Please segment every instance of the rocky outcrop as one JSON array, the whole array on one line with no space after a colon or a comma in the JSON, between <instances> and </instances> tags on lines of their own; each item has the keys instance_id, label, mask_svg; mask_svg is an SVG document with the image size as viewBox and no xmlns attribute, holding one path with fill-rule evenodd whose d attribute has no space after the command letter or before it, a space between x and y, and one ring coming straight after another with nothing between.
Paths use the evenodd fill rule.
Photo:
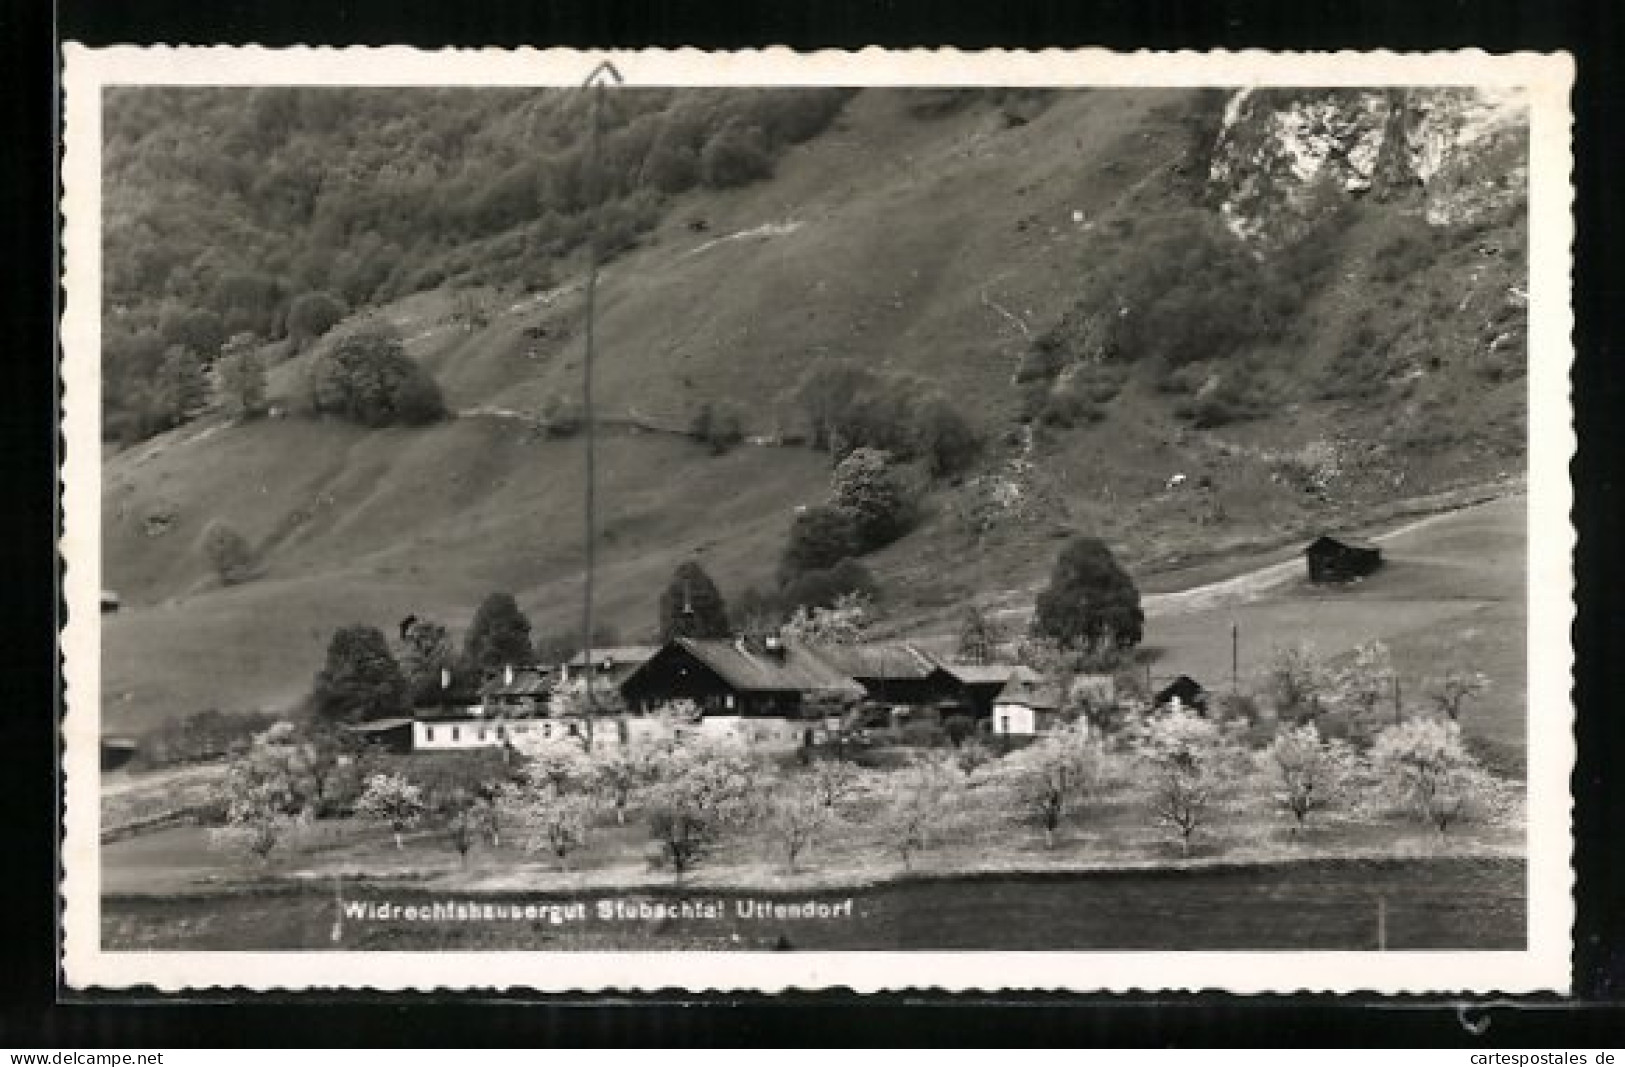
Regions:
<instances>
[{"instance_id":1,"label":"rocky outcrop","mask_svg":"<svg viewBox=\"0 0 1625 1067\"><path fill-rule=\"evenodd\" d=\"M1414 209L1436 225L1470 224L1516 207L1526 199L1528 127L1527 108L1521 93L1464 88L1428 89L1369 89L1240 90L1230 99L1212 156L1208 177L1229 227L1244 239L1267 243L1292 238L1329 209L1352 197L1365 197Z\"/></svg>"}]
</instances>

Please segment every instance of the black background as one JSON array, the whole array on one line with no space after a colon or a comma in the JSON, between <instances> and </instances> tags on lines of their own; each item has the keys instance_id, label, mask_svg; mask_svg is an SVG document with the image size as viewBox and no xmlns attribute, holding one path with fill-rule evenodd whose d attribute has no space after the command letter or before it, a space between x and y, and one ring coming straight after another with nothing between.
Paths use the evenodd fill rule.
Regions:
<instances>
[{"instance_id":1,"label":"black background","mask_svg":"<svg viewBox=\"0 0 1625 1067\"><path fill-rule=\"evenodd\" d=\"M1625 287L1617 255L1625 187L1618 151L1625 100L1617 74L1624 18L1618 4L1556 2L1299 0L1289 3L1129 0L969 3L935 0L707 5L688 2L475 3L470 0L329 0L318 4L237 0L148 0L144 2L0 0L0 38L11 52L0 100L9 135L0 151L0 279L7 310L0 341L5 509L4 640L0 642L0 857L5 903L0 933L0 1047L559 1044L684 1046L790 1044L1293 1044L1558 1046L1584 1051L1625 1044L1625 801L1611 770L1620 752L1625 636L1619 607L1622 530L1620 428L1625 374L1613 374ZM915 996L859 999L835 994L728 1000L670 996L589 1004L436 998L251 997L243 991L137 1006L111 999L63 1003L58 989L56 727L59 710L56 436L56 117L58 45L67 39L87 43L406 44L421 46L710 47L1056 47L1167 48L1568 50L1576 56L1575 414L1581 449L1574 466L1579 614L1575 631L1580 757L1575 775L1577 904L1574 999L1236 998L1218 994L1161 998Z\"/></svg>"}]
</instances>

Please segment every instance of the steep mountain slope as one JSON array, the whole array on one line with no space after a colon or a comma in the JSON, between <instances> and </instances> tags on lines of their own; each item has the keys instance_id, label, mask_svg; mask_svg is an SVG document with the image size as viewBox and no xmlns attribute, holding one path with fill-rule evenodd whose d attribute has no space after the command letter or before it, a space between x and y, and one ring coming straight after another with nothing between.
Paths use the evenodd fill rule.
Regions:
<instances>
[{"instance_id":1,"label":"steep mountain slope","mask_svg":"<svg viewBox=\"0 0 1625 1067\"><path fill-rule=\"evenodd\" d=\"M1430 187L1402 181L1377 193L1283 164L1304 145L1282 114L1378 114L1361 99L1229 100L1202 93L1104 90L1000 99L865 91L850 98L830 129L777 157L773 179L730 189L695 189L674 197L635 246L607 265L599 292L600 468L600 611L630 639L652 628L657 592L676 562L697 555L728 596L769 581L795 507L823 498L829 460L806 447L751 444L718 458L682 436L622 424L683 427L704 402L731 401L744 410L746 434L771 437L801 430L794 389L809 368L838 358L917 377L964 408L989 442L968 476L928 488L917 530L872 558L893 627L923 626L968 598L1000 604L1028 596L1067 529L1098 530L1139 570L1357 520L1373 506L1522 469L1522 181L1508 165L1504 123L1491 149L1463 140L1434 169L1461 191L1489 181L1511 191L1482 210L1429 222ZM581 442L546 438L529 420L551 398L580 388L581 280L570 259L558 260L555 288L429 289L364 311L395 324L461 417L423 430L368 430L296 416L234 426L210 415L109 457L104 474L104 579L131 607L104 620L104 700L110 723L130 725L199 709L286 705L304 692L333 628L355 620L387 627L410 611L461 627L486 591L512 590L543 632L565 632L580 618ZM215 518L237 526L259 550L263 573L248 583L220 588L197 546ZM272 391L292 405L308 352L275 368ZM1294 218L1302 227L1238 227L1237 220ZM477 297L483 323L470 326L458 309ZM1269 191L1244 177L1275 171Z\"/></svg>"}]
</instances>

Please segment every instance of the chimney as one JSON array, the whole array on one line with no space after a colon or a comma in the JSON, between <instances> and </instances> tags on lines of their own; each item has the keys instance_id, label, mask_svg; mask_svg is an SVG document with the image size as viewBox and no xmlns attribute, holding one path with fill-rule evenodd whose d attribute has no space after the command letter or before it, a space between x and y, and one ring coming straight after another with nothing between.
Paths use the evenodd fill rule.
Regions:
<instances>
[{"instance_id":1,"label":"chimney","mask_svg":"<svg viewBox=\"0 0 1625 1067\"><path fill-rule=\"evenodd\" d=\"M769 634L764 637L764 649L768 655L778 661L782 662L786 655L786 648L782 637L776 634Z\"/></svg>"},{"instance_id":2,"label":"chimney","mask_svg":"<svg viewBox=\"0 0 1625 1067\"><path fill-rule=\"evenodd\" d=\"M504 685L510 687L514 684L514 667L510 664L505 666L504 673Z\"/></svg>"},{"instance_id":3,"label":"chimney","mask_svg":"<svg viewBox=\"0 0 1625 1067\"><path fill-rule=\"evenodd\" d=\"M451 671L449 667L442 667L440 673L440 686L442 690L448 690L451 685Z\"/></svg>"}]
</instances>

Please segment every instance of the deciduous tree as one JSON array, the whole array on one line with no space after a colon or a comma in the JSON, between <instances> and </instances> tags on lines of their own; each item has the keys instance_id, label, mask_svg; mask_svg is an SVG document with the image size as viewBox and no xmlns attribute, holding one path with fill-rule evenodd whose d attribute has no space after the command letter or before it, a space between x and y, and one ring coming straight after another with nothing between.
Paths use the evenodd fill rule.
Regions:
<instances>
[{"instance_id":1,"label":"deciduous tree","mask_svg":"<svg viewBox=\"0 0 1625 1067\"><path fill-rule=\"evenodd\" d=\"M524 843L527 851L552 853L562 870L568 870L568 856L585 845L591 828L592 800L587 794L561 791L548 783L521 790L518 821L529 833Z\"/></svg>"},{"instance_id":2,"label":"deciduous tree","mask_svg":"<svg viewBox=\"0 0 1625 1067\"><path fill-rule=\"evenodd\" d=\"M1053 848L1057 831L1065 820L1079 810L1101 779L1104 754L1088 741L1086 727L1075 725L1046 735L1033 744L1010 754L992 766L995 779L1002 788L1014 814L1022 821L1037 825L1044 833L1046 847Z\"/></svg>"},{"instance_id":3,"label":"deciduous tree","mask_svg":"<svg viewBox=\"0 0 1625 1067\"><path fill-rule=\"evenodd\" d=\"M1333 675L1311 642L1301 641L1274 647L1264 674L1263 687L1280 719L1308 722L1325 711L1325 701L1333 685Z\"/></svg>"},{"instance_id":4,"label":"deciduous tree","mask_svg":"<svg viewBox=\"0 0 1625 1067\"><path fill-rule=\"evenodd\" d=\"M468 855L482 830L482 821L479 809L485 801L477 794L463 787L455 787L432 796L431 806L440 820L448 841L458 854L460 865L466 866Z\"/></svg>"},{"instance_id":5,"label":"deciduous tree","mask_svg":"<svg viewBox=\"0 0 1625 1067\"><path fill-rule=\"evenodd\" d=\"M428 807L421 787L400 775L380 773L370 777L356 805L356 813L359 817L384 824L391 830L396 848L404 849L403 833L417 825L428 812Z\"/></svg>"},{"instance_id":6,"label":"deciduous tree","mask_svg":"<svg viewBox=\"0 0 1625 1067\"><path fill-rule=\"evenodd\" d=\"M858 594L846 594L837 599L833 607L798 607L781 629L781 634L787 639L810 644L839 645L854 645L864 642L869 629L871 609L869 599Z\"/></svg>"},{"instance_id":7,"label":"deciduous tree","mask_svg":"<svg viewBox=\"0 0 1625 1067\"><path fill-rule=\"evenodd\" d=\"M1491 687L1490 679L1483 673L1466 667L1456 666L1450 668L1442 675L1429 679L1425 686L1425 691L1435 707L1453 722L1459 722L1461 711L1467 701L1479 697Z\"/></svg>"},{"instance_id":8,"label":"deciduous tree","mask_svg":"<svg viewBox=\"0 0 1625 1067\"><path fill-rule=\"evenodd\" d=\"M325 664L316 677L312 697L316 711L327 720L339 722L360 722L399 714L406 705L406 683L382 633L373 627L361 623L339 629L330 641Z\"/></svg>"},{"instance_id":9,"label":"deciduous tree","mask_svg":"<svg viewBox=\"0 0 1625 1067\"><path fill-rule=\"evenodd\" d=\"M316 756L309 746L301 742L292 724L279 722L254 738L248 749L229 762L219 790L219 800L224 813L224 825L210 834L213 847L246 852L264 863L276 848L307 825L314 815L315 789L311 772Z\"/></svg>"},{"instance_id":10,"label":"deciduous tree","mask_svg":"<svg viewBox=\"0 0 1625 1067\"><path fill-rule=\"evenodd\" d=\"M463 658L465 666L475 677L513 665L527 664L532 661L531 624L511 594L493 591L480 604L466 634Z\"/></svg>"},{"instance_id":11,"label":"deciduous tree","mask_svg":"<svg viewBox=\"0 0 1625 1067\"><path fill-rule=\"evenodd\" d=\"M256 338L252 334L240 333L232 337L222 349L217 365L217 386L222 407L236 418L250 419L263 415L267 409L267 385L265 369Z\"/></svg>"},{"instance_id":12,"label":"deciduous tree","mask_svg":"<svg viewBox=\"0 0 1625 1067\"><path fill-rule=\"evenodd\" d=\"M1155 823L1177 838L1183 854L1189 856L1196 833L1209 826L1227 790L1232 786L1241 755L1217 724L1194 713L1182 710L1152 715L1139 725L1131 744L1148 780L1151 812Z\"/></svg>"},{"instance_id":13,"label":"deciduous tree","mask_svg":"<svg viewBox=\"0 0 1625 1067\"><path fill-rule=\"evenodd\" d=\"M870 448L858 448L846 456L834 469L831 484L831 504L851 516L858 550L865 552L882 547L905 533L910 522L912 506L908 490L886 453Z\"/></svg>"},{"instance_id":14,"label":"deciduous tree","mask_svg":"<svg viewBox=\"0 0 1625 1067\"><path fill-rule=\"evenodd\" d=\"M836 820L836 809L825 801L814 784L802 776L774 788L766 802L764 828L768 837L783 853L787 873L795 873L798 859L830 830Z\"/></svg>"},{"instance_id":15,"label":"deciduous tree","mask_svg":"<svg viewBox=\"0 0 1625 1067\"><path fill-rule=\"evenodd\" d=\"M963 816L964 777L948 761L927 757L905 769L886 774L878 779L879 804L871 823L888 848L899 856L905 869L911 869L913 857L934 844L955 827Z\"/></svg>"},{"instance_id":16,"label":"deciduous tree","mask_svg":"<svg viewBox=\"0 0 1625 1067\"><path fill-rule=\"evenodd\" d=\"M651 782L654 776L653 757L648 753L625 744L595 760L596 785L612 806L618 824L624 825L628 808L637 792Z\"/></svg>"},{"instance_id":17,"label":"deciduous tree","mask_svg":"<svg viewBox=\"0 0 1625 1067\"><path fill-rule=\"evenodd\" d=\"M1384 729L1377 737L1371 750L1371 761L1389 791L1407 810L1443 834L1455 822L1471 817L1477 809L1486 805L1492 794L1492 780L1462 744L1460 726L1452 721L1415 719Z\"/></svg>"},{"instance_id":18,"label":"deciduous tree","mask_svg":"<svg viewBox=\"0 0 1625 1067\"><path fill-rule=\"evenodd\" d=\"M947 478L965 471L973 465L982 449L982 438L961 411L940 394L932 394L915 409L913 431L917 441L917 450L925 459L929 471L934 478Z\"/></svg>"},{"instance_id":19,"label":"deciduous tree","mask_svg":"<svg viewBox=\"0 0 1625 1067\"><path fill-rule=\"evenodd\" d=\"M567 737L538 737L532 733L515 740L515 746L524 761L521 770L523 779L539 789L544 787L563 793L587 791L593 784L598 770L581 740Z\"/></svg>"},{"instance_id":20,"label":"deciduous tree","mask_svg":"<svg viewBox=\"0 0 1625 1067\"><path fill-rule=\"evenodd\" d=\"M417 362L407 355L400 338L391 328L377 327L355 331L318 355L310 366L307 384L311 408L319 414L332 414L366 426L421 425L443 418L446 409L437 384Z\"/></svg>"},{"instance_id":21,"label":"deciduous tree","mask_svg":"<svg viewBox=\"0 0 1625 1067\"><path fill-rule=\"evenodd\" d=\"M804 778L814 794L825 807L839 811L857 795L862 776L853 764L841 759L818 759L805 772Z\"/></svg>"},{"instance_id":22,"label":"deciduous tree","mask_svg":"<svg viewBox=\"0 0 1625 1067\"><path fill-rule=\"evenodd\" d=\"M849 513L828 506L812 506L798 513L792 523L778 570L779 583L783 586L810 572L827 571L856 553L858 543L853 518Z\"/></svg>"},{"instance_id":23,"label":"deciduous tree","mask_svg":"<svg viewBox=\"0 0 1625 1067\"><path fill-rule=\"evenodd\" d=\"M1310 723L1294 728L1283 729L1259 757L1272 798L1277 805L1294 819L1292 830L1294 836L1305 826L1311 813L1328 808L1339 802L1352 779L1357 763L1355 753L1343 742L1323 738L1314 724Z\"/></svg>"},{"instance_id":24,"label":"deciduous tree","mask_svg":"<svg viewBox=\"0 0 1625 1067\"><path fill-rule=\"evenodd\" d=\"M1057 560L1047 587L1038 595L1031 631L1036 636L1051 638L1063 646L1070 647L1107 640L1124 649L1138 645L1143 635L1143 617L1139 592L1130 576L1099 537L1077 536L1070 541Z\"/></svg>"},{"instance_id":25,"label":"deciduous tree","mask_svg":"<svg viewBox=\"0 0 1625 1067\"><path fill-rule=\"evenodd\" d=\"M967 604L961 615L956 654L961 661L974 664L992 663L1008 636L1006 629L991 612L977 604Z\"/></svg>"},{"instance_id":26,"label":"deciduous tree","mask_svg":"<svg viewBox=\"0 0 1625 1067\"><path fill-rule=\"evenodd\" d=\"M405 680L409 700L414 707L445 703L451 698L451 690L457 681L455 677L456 659L449 632L445 626L431 619L413 619L405 631L400 664Z\"/></svg>"},{"instance_id":27,"label":"deciduous tree","mask_svg":"<svg viewBox=\"0 0 1625 1067\"><path fill-rule=\"evenodd\" d=\"M330 293L323 291L312 291L295 298L289 307L286 318L287 334L300 346L323 336L343 319L346 312L345 304Z\"/></svg>"},{"instance_id":28,"label":"deciduous tree","mask_svg":"<svg viewBox=\"0 0 1625 1067\"><path fill-rule=\"evenodd\" d=\"M717 188L735 187L771 175L772 164L765 138L760 128L731 122L718 131L708 140L700 154L700 175L705 184Z\"/></svg>"},{"instance_id":29,"label":"deciduous tree","mask_svg":"<svg viewBox=\"0 0 1625 1067\"><path fill-rule=\"evenodd\" d=\"M199 356L187 348L173 346L167 350L151 389L151 398L156 414L165 426L177 426L191 417L207 399L208 385Z\"/></svg>"},{"instance_id":30,"label":"deciduous tree","mask_svg":"<svg viewBox=\"0 0 1625 1067\"><path fill-rule=\"evenodd\" d=\"M253 564L253 554L245 538L231 525L221 520L213 520L204 531L203 548L211 568L224 584L236 584L251 576Z\"/></svg>"},{"instance_id":31,"label":"deciduous tree","mask_svg":"<svg viewBox=\"0 0 1625 1067\"><path fill-rule=\"evenodd\" d=\"M1337 675L1334 683L1338 702L1346 706L1357 718L1370 719L1374 714L1379 704L1393 695L1396 672L1390 651L1384 643L1378 640L1370 640L1357 647L1351 662Z\"/></svg>"},{"instance_id":32,"label":"deciduous tree","mask_svg":"<svg viewBox=\"0 0 1625 1067\"><path fill-rule=\"evenodd\" d=\"M702 860L728 829L746 824L757 812L760 801L760 770L746 751L738 745L700 739L676 745L658 758L657 783L650 791L648 809L651 834L675 873L682 875Z\"/></svg>"}]
</instances>

